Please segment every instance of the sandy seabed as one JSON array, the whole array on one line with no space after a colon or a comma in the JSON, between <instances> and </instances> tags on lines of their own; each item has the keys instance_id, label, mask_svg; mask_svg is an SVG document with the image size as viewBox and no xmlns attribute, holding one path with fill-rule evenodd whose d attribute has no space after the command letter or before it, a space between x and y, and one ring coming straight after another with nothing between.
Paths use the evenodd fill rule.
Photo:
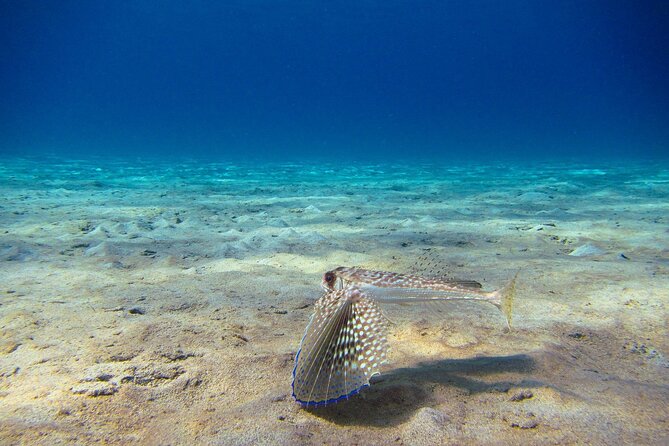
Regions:
<instances>
[{"instance_id":1,"label":"sandy seabed","mask_svg":"<svg viewBox=\"0 0 669 446\"><path fill-rule=\"evenodd\" d=\"M102 160L72 161L5 159L0 161L0 444L108 444L194 445L317 444L431 445L436 444L669 444L669 167L648 164L499 166L249 164ZM390 358L370 387L345 402L305 411L291 397L291 375L296 349L319 296L321 273L340 265L478 279L486 289L497 289L519 270L513 329L509 331L500 312L485 303L455 302L437 305L383 306L389 319Z\"/></svg>"}]
</instances>

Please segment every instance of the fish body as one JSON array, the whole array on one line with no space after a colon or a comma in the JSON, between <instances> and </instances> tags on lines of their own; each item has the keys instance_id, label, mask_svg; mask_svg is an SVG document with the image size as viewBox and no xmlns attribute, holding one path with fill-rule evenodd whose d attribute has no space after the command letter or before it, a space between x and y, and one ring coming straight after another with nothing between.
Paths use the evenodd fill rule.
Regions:
<instances>
[{"instance_id":1,"label":"fish body","mask_svg":"<svg viewBox=\"0 0 669 446\"><path fill-rule=\"evenodd\" d=\"M296 401L307 407L321 406L347 399L369 385L370 378L379 372L380 365L386 361L388 347L386 337L387 320L378 306L378 302L407 303L457 299L486 301L498 307L505 315L510 327L512 306L515 289L515 277L502 289L490 292L482 290L479 282L448 279L428 278L420 276L354 268L340 267L324 273L323 280L324 295L314 304L314 313L306 329L296 356L293 372L292 394Z\"/></svg>"},{"instance_id":2,"label":"fish body","mask_svg":"<svg viewBox=\"0 0 669 446\"><path fill-rule=\"evenodd\" d=\"M329 289L334 289L338 278L343 283L365 284L387 288L393 287L402 288L414 288L438 290L446 290L463 288L474 289L479 289L482 287L479 282L471 280L448 279L427 277L411 274L405 274L383 271L378 271L354 267L339 267L324 274L322 286Z\"/></svg>"},{"instance_id":3,"label":"fish body","mask_svg":"<svg viewBox=\"0 0 669 446\"><path fill-rule=\"evenodd\" d=\"M405 274L383 271L377 271L352 267L339 267L324 274L322 286L326 289L334 290L339 287L344 288L350 285L355 285L369 297L383 303L412 303L447 300L471 300L484 301L495 305L505 316L509 327L511 326L513 301L515 293L515 284L516 276L503 288L493 291L484 291L479 282L467 280L431 278L410 274Z\"/></svg>"}]
</instances>

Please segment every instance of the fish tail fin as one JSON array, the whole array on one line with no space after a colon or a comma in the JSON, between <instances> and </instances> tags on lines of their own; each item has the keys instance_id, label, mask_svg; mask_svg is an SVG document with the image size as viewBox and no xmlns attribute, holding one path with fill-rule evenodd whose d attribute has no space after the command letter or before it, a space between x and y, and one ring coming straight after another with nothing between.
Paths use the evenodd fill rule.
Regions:
<instances>
[{"instance_id":1,"label":"fish tail fin","mask_svg":"<svg viewBox=\"0 0 669 446\"><path fill-rule=\"evenodd\" d=\"M503 287L493 292L491 302L494 305L503 313L506 319L509 330L512 325L512 319L513 303L515 295L516 281L518 275L517 271L513 278Z\"/></svg>"}]
</instances>

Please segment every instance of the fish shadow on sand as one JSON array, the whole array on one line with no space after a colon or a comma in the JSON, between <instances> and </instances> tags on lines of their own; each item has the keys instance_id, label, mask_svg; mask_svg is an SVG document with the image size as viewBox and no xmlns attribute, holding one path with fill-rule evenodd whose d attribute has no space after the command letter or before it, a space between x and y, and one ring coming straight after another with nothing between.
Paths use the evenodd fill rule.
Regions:
<instances>
[{"instance_id":1,"label":"fish shadow on sand","mask_svg":"<svg viewBox=\"0 0 669 446\"><path fill-rule=\"evenodd\" d=\"M462 390L465 395L487 392L505 392L513 386L538 387L545 384L539 382L525 379L517 382L503 381L490 382L474 379L475 376L511 372L522 373L531 372L535 367L535 360L527 355L520 355L483 357L422 362L413 367L394 369L372 379L372 385L350 399L342 402L324 407L307 409L314 415L340 425L356 425L381 426L398 425L408 420L414 412L430 403L435 385L456 387Z\"/></svg>"}]
</instances>

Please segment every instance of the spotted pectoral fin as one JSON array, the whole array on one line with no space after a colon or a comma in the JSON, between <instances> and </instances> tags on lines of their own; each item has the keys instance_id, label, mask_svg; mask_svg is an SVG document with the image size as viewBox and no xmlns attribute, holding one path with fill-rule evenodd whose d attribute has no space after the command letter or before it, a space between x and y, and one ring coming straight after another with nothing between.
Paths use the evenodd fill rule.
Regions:
<instances>
[{"instance_id":1,"label":"spotted pectoral fin","mask_svg":"<svg viewBox=\"0 0 669 446\"><path fill-rule=\"evenodd\" d=\"M339 401L356 393L369 384L369 378L379 372L379 366L386 360L387 342L385 337L386 321L376 303L354 289L356 295L351 294L351 288L331 293L337 297L323 296L333 302L325 302L317 309L306 331L296 358L293 380L293 395L297 401L303 404L316 406Z\"/></svg>"}]
</instances>

